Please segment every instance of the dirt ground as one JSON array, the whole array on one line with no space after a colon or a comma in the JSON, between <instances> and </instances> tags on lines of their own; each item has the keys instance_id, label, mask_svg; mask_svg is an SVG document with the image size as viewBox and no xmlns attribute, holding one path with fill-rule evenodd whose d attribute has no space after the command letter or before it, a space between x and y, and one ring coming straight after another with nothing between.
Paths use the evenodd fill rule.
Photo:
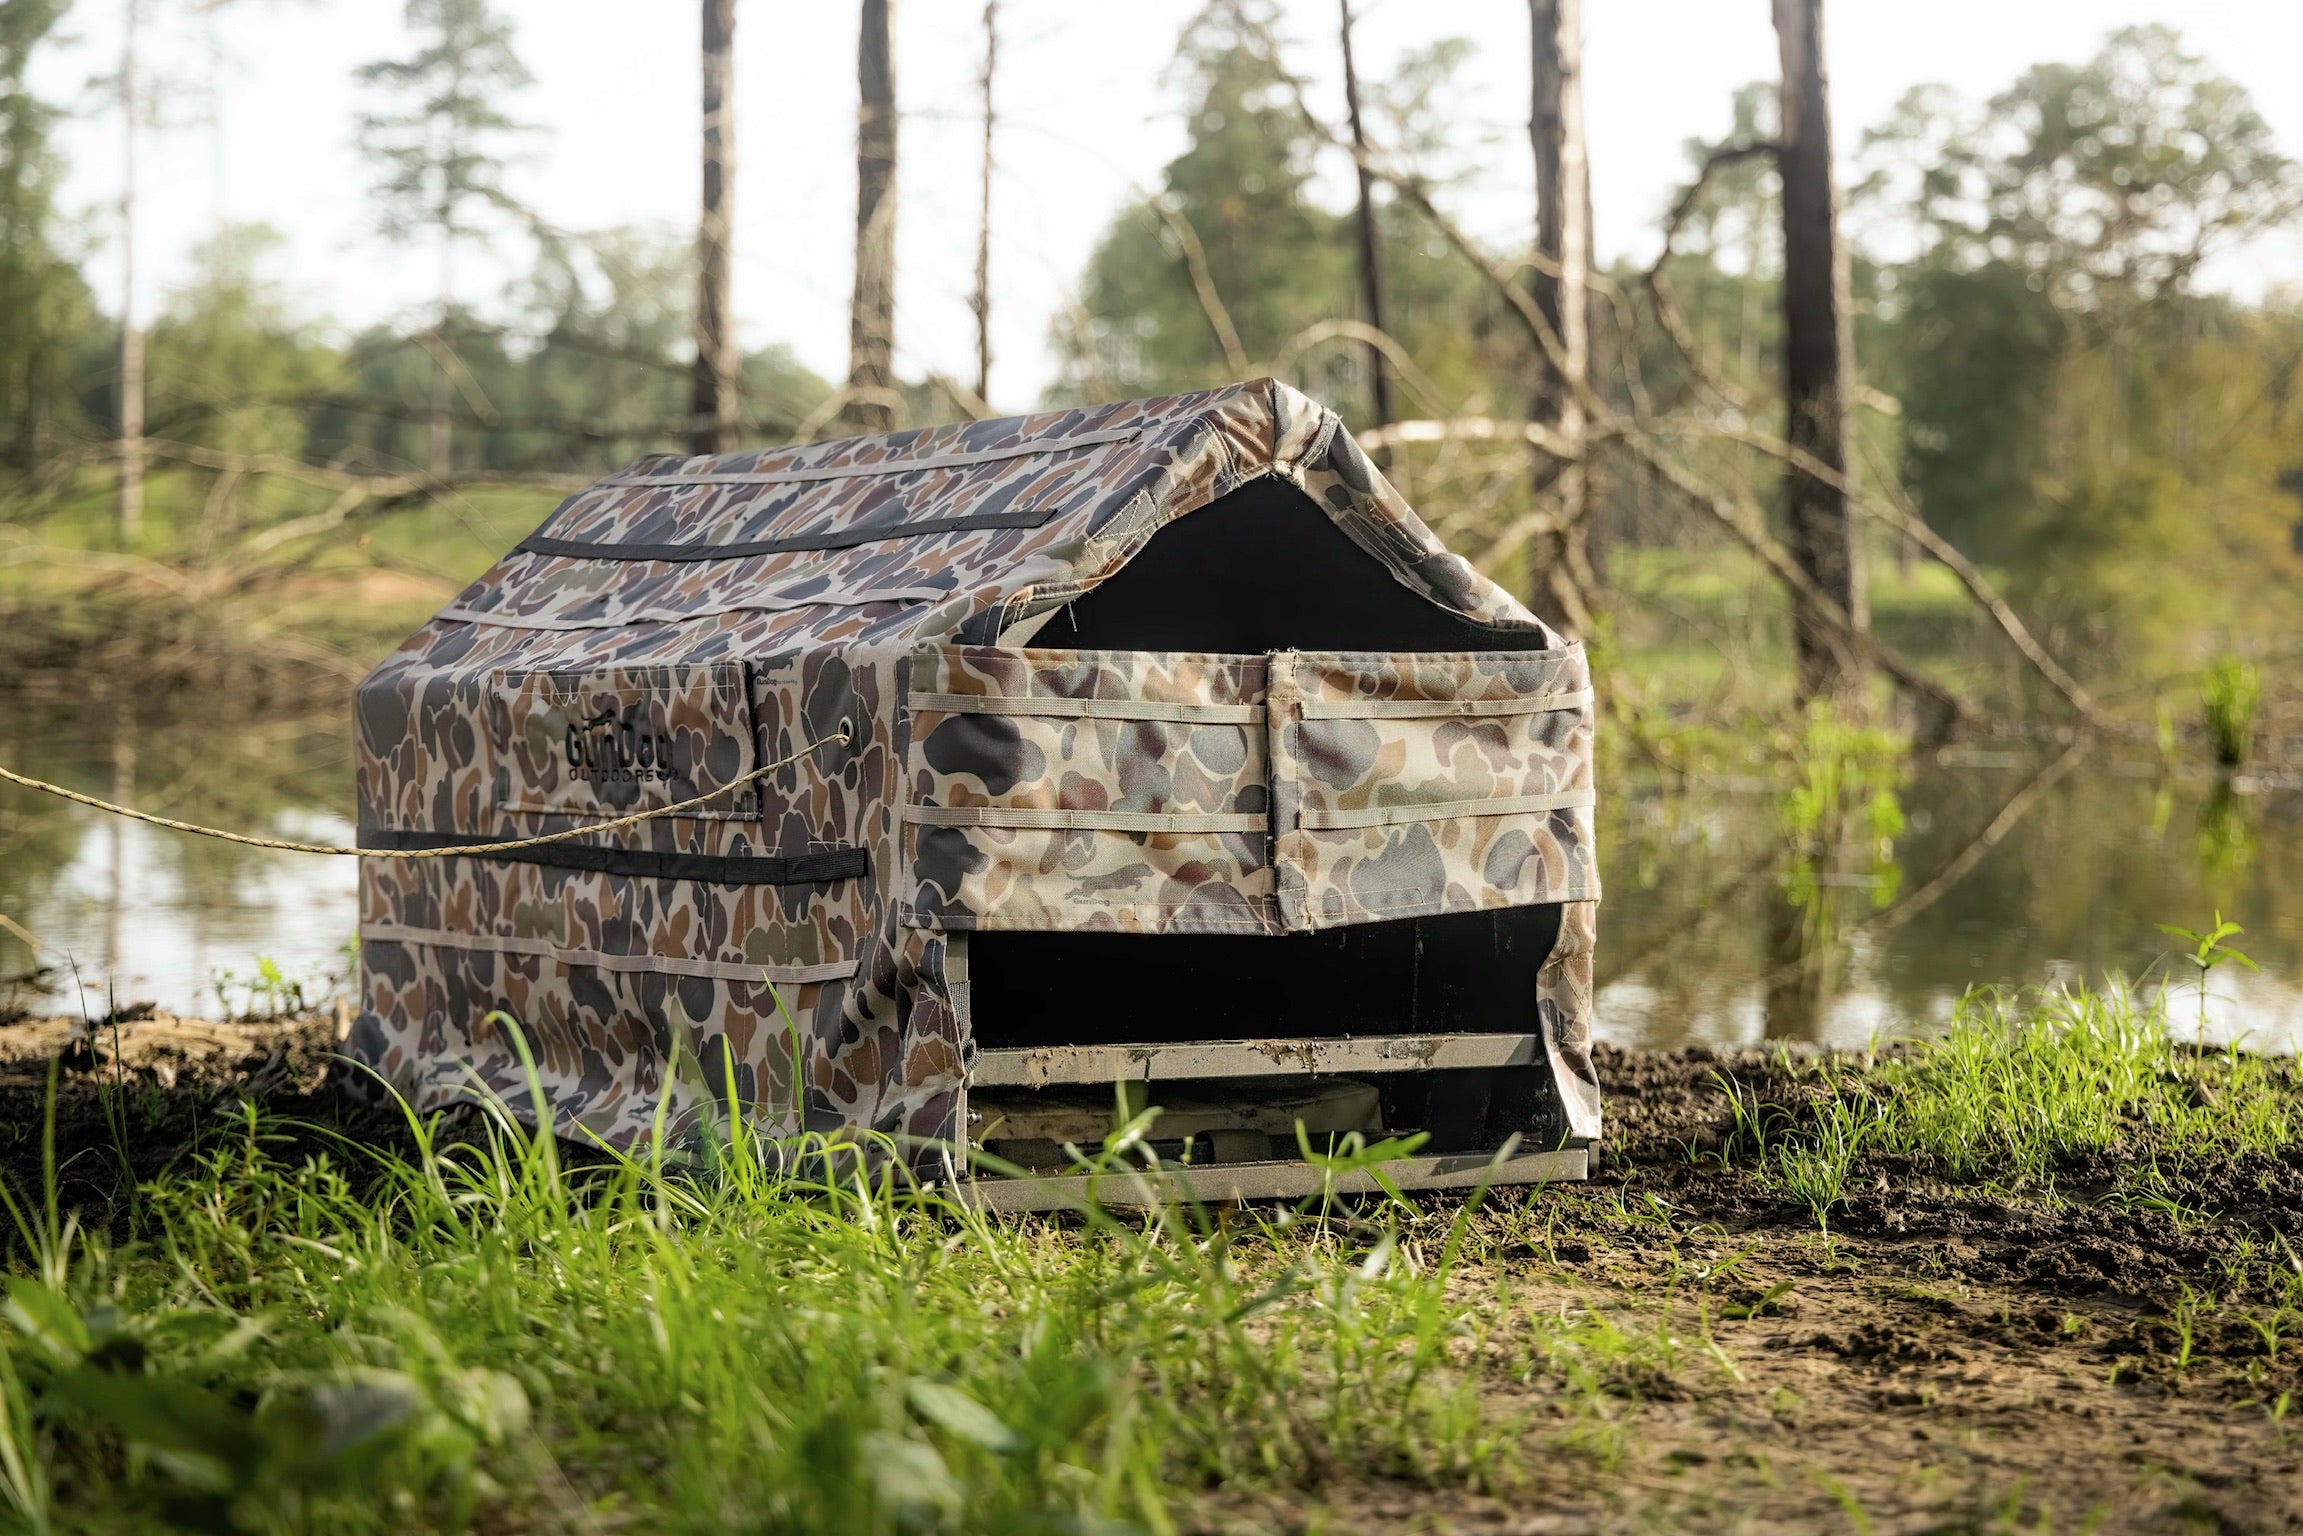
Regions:
<instances>
[{"instance_id":1,"label":"dirt ground","mask_svg":"<svg viewBox=\"0 0 2303 1536\"><path fill-rule=\"evenodd\" d=\"M1810 1213L1702 1153L1726 1137L1733 1115L1713 1076L1724 1069L1757 1094L1790 1089L1763 1053L1604 1054L1611 1129L1590 1186L1499 1202L1480 1217L1486 1245L1466 1288L1516 1297L1526 1314L1605 1319L1640 1345L1595 1358L1583 1390L1563 1392L1558 1374L1482 1379L1489 1407L1528 1419L1525 1473L1502 1499L1339 1470L1307 1500L1205 1496L1197 1522L1208 1530L1569 1532L1594 1530L2259 1531L2303 1526L2303 1478L2291 1405L2303 1396L2303 1340L2277 1337L2303 1316L2248 1302L2242 1269L2264 1264L2261 1233L2303 1238L2303 1149L2223 1167L2176 1187L2171 1209L2091 1204L2091 1169L2070 1169L2059 1205L1932 1184L1871 1163L1825 1237ZM94 1027L33 1019L0 1026L0 1163L20 1189L38 1179L48 1059L63 1058L56 1148L65 1204L100 1213L127 1183L224 1143L241 1098L376 1141L396 1139L393 1117L350 1101L326 1082L337 1019L229 1025L151 1015Z\"/></svg>"},{"instance_id":2,"label":"dirt ground","mask_svg":"<svg viewBox=\"0 0 2303 1536\"><path fill-rule=\"evenodd\" d=\"M1777 1070L1762 1053L1605 1054L1611 1135L1588 1197L1546 1228L1522 1221L1524 1239L1487 1279L1522 1289L1547 1309L1597 1309L1633 1331L1667 1314L1684 1353L1671 1376L1616 1394L1619 1413L1596 1448L1588 1425L1552 1410L1567 1444L1583 1450L1508 1499L1434 1499L1431 1489L1367 1484L1333 1500L1331 1530L1549 1532L1600 1530L2096 1531L2272 1531L2303 1527L2303 1469L2296 1452L2303 1405L2303 1340L2269 1342L2258 1326L2284 1327L2273 1306L2216 1305L2256 1231L2303 1229L2303 1150L2221 1171L2177 1193L2186 1215L2074 1203L2058 1208L1909 1183L1882 1169L1833 1217L1827 1242L1806 1208L1790 1208L1739 1171L1698 1166L1689 1155L1726 1135L1733 1117L1711 1077L1724 1068L1765 1094ZM1534 1399L1539 1441L1556 1393ZM1279 1512L1241 1511L1253 1526ZM2086 1196L2084 1170L2065 1196Z\"/></svg>"}]
</instances>

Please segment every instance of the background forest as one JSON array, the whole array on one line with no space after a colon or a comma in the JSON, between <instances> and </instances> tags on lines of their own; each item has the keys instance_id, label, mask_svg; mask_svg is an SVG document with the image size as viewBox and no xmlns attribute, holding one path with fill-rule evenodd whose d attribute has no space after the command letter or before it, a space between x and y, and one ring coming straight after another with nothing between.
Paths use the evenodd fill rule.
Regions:
<instances>
[{"instance_id":1,"label":"background forest","mask_svg":"<svg viewBox=\"0 0 2303 1536\"><path fill-rule=\"evenodd\" d=\"M365 68L350 93L374 179L374 236L440 268L440 303L421 327L346 332L296 308L266 272L271 230L222 225L140 340L140 431L128 430L120 315L84 281L74 255L90 236L56 209L55 106L30 93L27 64L66 19L62 0L0 2L0 492L9 646L29 661L55 636L159 634L337 660L343 675L540 514L561 485L690 440L695 253L639 231L549 229L509 192L505 166L522 152L518 39L480 0L414 0L412 54ZM1904 503L1994 579L2046 648L2084 683L2129 706L2227 650L2267 661L2303 634L2303 454L2295 387L2303 327L2291 289L2251 304L2193 288L2212 253L2295 218L2303 181L2245 95L2165 26L2118 31L2076 61L2038 64L1984 103L1916 89L1886 123L1841 126L1855 335L1849 474ZM1536 275L1510 252L1465 251L1445 220L1450 169L1513 147L1464 139L1446 107L1471 38L1438 39L1363 93L1378 301L1391 355L1379 403L1353 208L1322 205L1313 171L1351 131L1310 111L1261 10L1216 3L1185 28L1168 76L1190 134L1156 191L1115 217L1050 338L1061 379L1043 405L1187 389L1258 371L1283 375L1369 429L1540 416L1546 366L1494 269ZM1658 268L1593 274L1592 386L1711 486L1780 521L1782 463L1733 441L1745 424L1776 431L1782 413L1779 178L1768 156L1778 90L1760 81L1722 103L1717 141L1687 145L1690 185ZM1605 635L1658 656L1659 702L1768 709L1786 698L1773 612L1746 612L1734 540L1634 454L1592 465L1587 599ZM1456 546L1554 617L1566 617L1543 577L1546 476L1525 445L1433 427L1388 442L1392 470ZM2038 702L1923 550L1882 522L1862 524L1880 632L1954 669L1944 675L2016 712ZM880 424L775 347L742 358L735 437L752 446ZM453 277L462 250L518 242L533 264L516 288L485 304L463 297ZM887 418L914 425L987 409L962 381L901 380ZM119 488L123 438L141 438L143 508L130 511Z\"/></svg>"},{"instance_id":2,"label":"background forest","mask_svg":"<svg viewBox=\"0 0 2303 1536\"><path fill-rule=\"evenodd\" d=\"M1619 994L1614 1015L1734 1033L1745 1003L1684 997L1674 946L1758 880L1786 891L1722 974L1760 995L1768 1029L1811 1034L1863 944L1907 924L1906 1007L2069 961L2090 970L2141 964L2160 922L2220 904L2254 922L2272 960L2303 948L2294 841L2303 705L2288 664L2303 647L2303 288L2275 284L2247 299L2201 285L2203 265L2298 222L2303 178L2243 89L2164 24L2084 38L1977 99L1919 87L1879 123L1780 124L1796 71L1729 92L1686 159L1653 264L1593 263L1572 0L1533 0L1509 37L1435 37L1370 75L1351 68L1352 6L1326 36L1287 34L1268 0L1212 0L1184 20L1160 79L1181 118L1180 151L1114 214L1049 325L1043 408L1276 375L1336 407L1444 539L1595 650L1604 676L1612 929L1602 980L1663 988L1663 1002ZM342 805L344 690L385 650L588 479L646 454L758 447L990 415L991 169L1002 141L1001 4L983 7L979 112L909 119L890 64L891 6L860 0L851 368L827 379L779 345L735 346L724 197L774 185L768 152L739 156L707 104L698 233L557 227L517 195L531 156L522 39L489 0L406 0L405 49L357 68L342 95L367 178L365 241L424 273L434 299L392 323L342 326L288 291L274 229L218 221L157 313L125 327L119 296L91 285L100 251L136 251L135 162L117 209L62 207L64 106L32 86L74 14L64 0L0 0L0 695L17 702L0 756L119 799L229 825ZM899 148L928 135L982 141L983 214L974 251L896 249ZM973 378L908 368L892 294L900 261L946 269L982 328ZM0 802L1 905L39 911L72 889L85 830L27 802ZM1787 316L1821 296L1844 325L1831 442L1805 433ZM1532 38L1530 137L1500 140L1456 109L1471 60ZM169 132L174 58L140 58L133 24L117 68L71 108ZM1524 163L1539 219L1516 245L1470 232L1460 206L1471 171ZM1820 124L1836 249L1801 268L1786 180ZM166 845L187 923L243 899L254 865ZM704 0L704 85L726 94L740 0ZM137 857L115 833L103 909L110 969ZM1795 509L1820 499L1840 522L1838 576ZM146 27L230 0L125 0ZM1345 62L1342 100L1307 83L1316 49ZM2114 745L2068 782L2072 740ZM28 942L0 935L10 965L39 971Z\"/></svg>"}]
</instances>

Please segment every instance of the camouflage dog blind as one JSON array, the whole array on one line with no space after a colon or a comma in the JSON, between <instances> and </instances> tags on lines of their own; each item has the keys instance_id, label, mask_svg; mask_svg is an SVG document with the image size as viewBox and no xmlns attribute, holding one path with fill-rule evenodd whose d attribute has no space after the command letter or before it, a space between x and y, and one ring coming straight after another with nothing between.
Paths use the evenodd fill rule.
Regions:
<instances>
[{"instance_id":1,"label":"camouflage dog blind","mask_svg":"<svg viewBox=\"0 0 2303 1536\"><path fill-rule=\"evenodd\" d=\"M926 1149L994 1137L998 1091L1190 1077L1206 1125L1208 1082L1247 1086L1273 1072L1198 1027L1298 1042L1292 1073L1365 1074L1383 1090L1286 1088L1320 1125L1431 1131L1435 1144L1477 1153L1515 1137L1550 1154L1598 1135L1598 1093L1588 1049L1594 904L1592 694L1585 656L1437 541L1327 409L1270 380L1186 395L723 457L648 459L577 494L368 676L356 693L360 846L379 849L517 840L713 794L703 805L580 840L491 854L361 865L362 1000L350 1050L427 1108L488 1088L525 1110L530 1089L499 1013L520 1021L557 1128L629 1146L662 1115L676 1133L732 1111L771 1131L874 1129ZM1211 1144L1268 1150L1269 1103ZM1044 1104L1014 1125L1064 1123Z\"/></svg>"}]
</instances>

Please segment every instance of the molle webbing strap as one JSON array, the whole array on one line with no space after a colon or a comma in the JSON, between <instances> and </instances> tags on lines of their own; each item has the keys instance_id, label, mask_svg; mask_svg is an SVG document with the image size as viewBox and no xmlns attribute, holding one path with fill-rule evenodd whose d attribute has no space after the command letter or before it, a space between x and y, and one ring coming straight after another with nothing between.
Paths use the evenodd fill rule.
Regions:
<instances>
[{"instance_id":1,"label":"molle webbing strap","mask_svg":"<svg viewBox=\"0 0 2303 1536\"><path fill-rule=\"evenodd\" d=\"M360 828L356 842L362 850L402 851L469 846L476 850L464 856L631 877L683 880L725 885L795 885L832 883L869 875L869 851L860 847L842 847L789 855L705 855L565 842L497 851L483 846L491 840L463 834Z\"/></svg>"},{"instance_id":2,"label":"molle webbing strap","mask_svg":"<svg viewBox=\"0 0 2303 1536\"><path fill-rule=\"evenodd\" d=\"M1589 808L1595 804L1595 792L1590 789L1462 802L1393 805L1354 809L1304 808L1297 824L1307 830L1343 830L1398 825L1424 821L1526 814Z\"/></svg>"},{"instance_id":3,"label":"molle webbing strap","mask_svg":"<svg viewBox=\"0 0 2303 1536\"><path fill-rule=\"evenodd\" d=\"M1013 458L1044 455L1130 440L1145 433L1145 423L1129 427L1062 437L1036 438L998 447L897 460L870 461L778 470L713 472L694 474L655 474L613 478L603 483L616 486L672 487L694 484L772 485L898 474L923 470L962 467Z\"/></svg>"},{"instance_id":4,"label":"molle webbing strap","mask_svg":"<svg viewBox=\"0 0 2303 1536\"><path fill-rule=\"evenodd\" d=\"M638 562L693 563L792 553L842 550L895 540L989 530L1040 528L1063 509L1057 503L1029 509L916 519L875 525L852 525L743 541L642 542L559 538L540 530L517 545L518 552L555 557ZM691 486L781 486L965 467L1023 457L1042 456L1132 440L1147 429L1142 425L1069 437L1036 439L995 448L904 459L764 471L634 476L602 483L605 488L674 489Z\"/></svg>"},{"instance_id":5,"label":"molle webbing strap","mask_svg":"<svg viewBox=\"0 0 2303 1536\"><path fill-rule=\"evenodd\" d=\"M728 981L798 985L850 977L860 968L856 958L809 964L714 961L672 956L617 954L595 950L563 948L543 940L374 922L361 925L359 932L362 943L385 942L533 956L553 960L561 964L624 973L662 973Z\"/></svg>"},{"instance_id":6,"label":"molle webbing strap","mask_svg":"<svg viewBox=\"0 0 2303 1536\"><path fill-rule=\"evenodd\" d=\"M1268 830L1270 819L1266 813L1166 813L1030 807L932 806L906 805L905 820L920 825L944 827L980 827L1034 830L1092 830L1155 833L1248 833Z\"/></svg>"},{"instance_id":7,"label":"molle webbing strap","mask_svg":"<svg viewBox=\"0 0 2303 1536\"><path fill-rule=\"evenodd\" d=\"M1382 699L1304 700L1298 713L1305 719L1502 717L1576 710L1589 706L1595 698L1591 689L1586 688L1488 700L1424 699Z\"/></svg>"},{"instance_id":8,"label":"molle webbing strap","mask_svg":"<svg viewBox=\"0 0 2303 1536\"><path fill-rule=\"evenodd\" d=\"M1050 717L1201 723L1253 724L1263 722L1267 712L1262 704L1206 704L1137 699L1116 699L1026 695L915 693L908 696L909 706L916 712L1010 714Z\"/></svg>"},{"instance_id":9,"label":"molle webbing strap","mask_svg":"<svg viewBox=\"0 0 2303 1536\"><path fill-rule=\"evenodd\" d=\"M648 543L560 539L536 534L517 545L517 552L558 557L633 562L693 563L788 553L839 550L905 538L996 529L1033 529L1046 524L1061 508L1052 505L1020 512L991 513L822 530L814 533L731 543Z\"/></svg>"}]
</instances>

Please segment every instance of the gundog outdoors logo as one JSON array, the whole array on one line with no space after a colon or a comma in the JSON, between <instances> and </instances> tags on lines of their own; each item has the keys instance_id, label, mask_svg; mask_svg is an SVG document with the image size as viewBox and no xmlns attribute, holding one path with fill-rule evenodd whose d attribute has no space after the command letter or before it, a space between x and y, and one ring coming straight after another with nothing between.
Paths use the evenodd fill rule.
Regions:
<instances>
[{"instance_id":1,"label":"gundog outdoors logo","mask_svg":"<svg viewBox=\"0 0 2303 1536\"><path fill-rule=\"evenodd\" d=\"M622 716L612 707L585 721L569 720L565 735L565 752L571 779L594 783L673 783L680 775L671 738L649 729L636 710Z\"/></svg>"}]
</instances>

